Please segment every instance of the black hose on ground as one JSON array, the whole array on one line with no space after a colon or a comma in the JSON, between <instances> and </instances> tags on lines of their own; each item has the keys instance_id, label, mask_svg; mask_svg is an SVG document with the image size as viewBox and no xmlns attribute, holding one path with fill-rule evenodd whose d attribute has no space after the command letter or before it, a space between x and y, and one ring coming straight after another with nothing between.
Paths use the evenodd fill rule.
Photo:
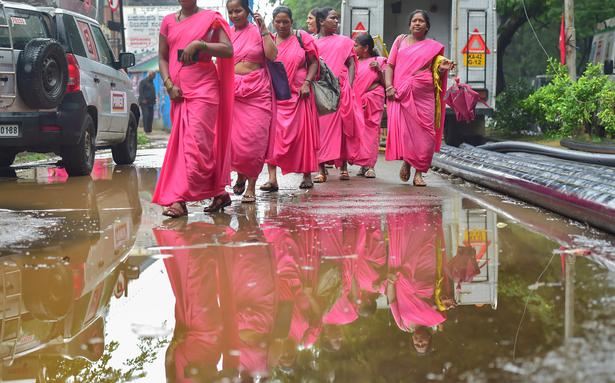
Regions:
<instances>
[{"instance_id":1,"label":"black hose on ground","mask_svg":"<svg viewBox=\"0 0 615 383\"><path fill-rule=\"evenodd\" d=\"M586 152L595 153L599 153L615 155L615 144L586 142L570 139L560 139L560 145L569 149Z\"/></svg>"},{"instance_id":2,"label":"black hose on ground","mask_svg":"<svg viewBox=\"0 0 615 383\"><path fill-rule=\"evenodd\" d=\"M540 162L533 158L526 158L491 152L465 145L461 149L444 145L439 153L434 156L433 166L454 175L544 208L610 232L615 234L615 189L612 181L615 177L615 170L603 167L604 172L596 172L595 166L561 161L546 161Z\"/></svg>"},{"instance_id":3,"label":"black hose on ground","mask_svg":"<svg viewBox=\"0 0 615 383\"><path fill-rule=\"evenodd\" d=\"M532 143L512 141L506 141L504 142L490 143L479 146L479 148L490 151L507 153L510 152L522 152L543 155L573 161L606 166L615 167L615 155L607 154L589 153L556 148L546 146Z\"/></svg>"}]
</instances>

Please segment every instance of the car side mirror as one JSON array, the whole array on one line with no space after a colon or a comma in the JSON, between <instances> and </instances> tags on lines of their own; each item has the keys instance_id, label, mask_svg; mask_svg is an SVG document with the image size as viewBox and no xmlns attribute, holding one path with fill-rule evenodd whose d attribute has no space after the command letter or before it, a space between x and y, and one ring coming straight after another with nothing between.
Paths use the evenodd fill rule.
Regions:
<instances>
[{"instance_id":1,"label":"car side mirror","mask_svg":"<svg viewBox=\"0 0 615 383\"><path fill-rule=\"evenodd\" d=\"M135 55L132 53L121 52L119 56L119 67L123 69L126 69L135 66L136 62Z\"/></svg>"},{"instance_id":2,"label":"car side mirror","mask_svg":"<svg viewBox=\"0 0 615 383\"><path fill-rule=\"evenodd\" d=\"M607 75L612 75L614 71L614 60L605 60L604 65L604 74Z\"/></svg>"}]
</instances>

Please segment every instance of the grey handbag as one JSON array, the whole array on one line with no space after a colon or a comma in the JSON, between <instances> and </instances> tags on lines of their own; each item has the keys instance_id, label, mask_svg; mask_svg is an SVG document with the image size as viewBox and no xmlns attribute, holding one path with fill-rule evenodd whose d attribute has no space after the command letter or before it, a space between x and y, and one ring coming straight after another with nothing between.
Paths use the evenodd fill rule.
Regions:
<instances>
[{"instance_id":1,"label":"grey handbag","mask_svg":"<svg viewBox=\"0 0 615 383\"><path fill-rule=\"evenodd\" d=\"M320 73L319 80L315 81L312 81L312 87L314 94L317 108L319 115L326 115L337 111L340 98L340 88L338 79L326 64L322 58L320 58ZM296 36L300 46L304 49L304 45L299 31L296 31Z\"/></svg>"}]
</instances>

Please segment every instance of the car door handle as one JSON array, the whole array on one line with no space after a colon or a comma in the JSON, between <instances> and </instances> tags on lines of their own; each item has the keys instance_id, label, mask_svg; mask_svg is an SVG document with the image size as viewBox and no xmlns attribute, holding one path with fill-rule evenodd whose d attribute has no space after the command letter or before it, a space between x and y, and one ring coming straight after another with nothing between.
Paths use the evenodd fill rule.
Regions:
<instances>
[{"instance_id":1,"label":"car door handle","mask_svg":"<svg viewBox=\"0 0 615 383\"><path fill-rule=\"evenodd\" d=\"M115 82L111 82L110 85L111 87L115 87L116 85L116 83Z\"/></svg>"},{"instance_id":2,"label":"car door handle","mask_svg":"<svg viewBox=\"0 0 615 383\"><path fill-rule=\"evenodd\" d=\"M100 79L98 77L94 77L94 81L96 84L100 83Z\"/></svg>"}]
</instances>

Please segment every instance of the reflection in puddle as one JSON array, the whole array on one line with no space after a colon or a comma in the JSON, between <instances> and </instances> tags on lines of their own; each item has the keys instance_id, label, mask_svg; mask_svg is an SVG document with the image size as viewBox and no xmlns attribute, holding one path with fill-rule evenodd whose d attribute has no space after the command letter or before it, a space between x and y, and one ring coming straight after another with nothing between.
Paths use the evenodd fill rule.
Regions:
<instances>
[{"instance_id":1,"label":"reflection in puddle","mask_svg":"<svg viewBox=\"0 0 615 383\"><path fill-rule=\"evenodd\" d=\"M36 235L24 238L13 237L0 244L3 291L0 356L4 361L0 371L3 380L36 379L40 381L127 381L148 373L141 381L222 381L226 377L243 381L316 382L443 381L505 379L523 381L532 368L528 363L577 339L589 339L587 322L604 329L604 318L613 318L613 286L604 267L612 264L613 248L611 238L576 231L519 205L496 202L497 197L454 193L408 197L398 188L373 192L271 197L256 206L239 206L230 214L205 215L192 212L189 218L160 222L159 209L149 204L157 170L117 167L98 161L92 177L64 178L58 172L37 169L0 183L0 227L11 228L1 214L10 214L36 226ZM592 355L609 360L608 343ZM609 376L613 369L603 369L603 376Z\"/></svg>"}]
</instances>

